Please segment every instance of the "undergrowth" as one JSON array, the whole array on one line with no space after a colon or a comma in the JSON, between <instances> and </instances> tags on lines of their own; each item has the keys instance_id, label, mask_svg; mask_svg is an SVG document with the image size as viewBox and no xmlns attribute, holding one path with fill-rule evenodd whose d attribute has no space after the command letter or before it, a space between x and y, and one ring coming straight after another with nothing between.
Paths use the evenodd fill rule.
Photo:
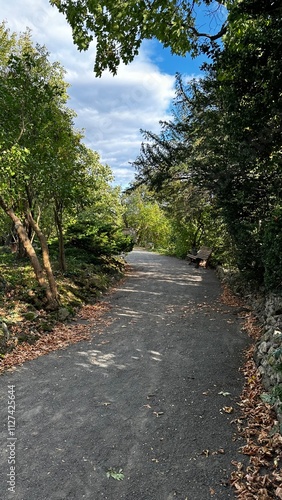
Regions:
<instances>
[{"instance_id":1,"label":"undergrowth","mask_svg":"<svg viewBox=\"0 0 282 500\"><path fill-rule=\"evenodd\" d=\"M0 252L0 356L3 358L7 352L11 352L21 342L35 343L41 336L50 333L56 324L71 319L74 315L83 305L95 303L107 289L123 276L124 268L124 262L122 258L105 256L96 257L84 251L76 249L70 249L66 252L67 266L67 271L63 274L57 267L56 259L53 263L54 274L58 288L60 300L60 308L56 311L47 311L44 306L44 294L35 279L34 273L27 259L21 259L4 248Z\"/></svg>"}]
</instances>

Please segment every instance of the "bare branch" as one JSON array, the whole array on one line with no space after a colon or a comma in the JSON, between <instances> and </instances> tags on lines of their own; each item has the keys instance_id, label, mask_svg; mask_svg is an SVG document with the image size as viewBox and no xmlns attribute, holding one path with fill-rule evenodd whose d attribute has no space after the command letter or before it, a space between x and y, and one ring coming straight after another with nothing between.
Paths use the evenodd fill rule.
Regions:
<instances>
[{"instance_id":1,"label":"bare branch","mask_svg":"<svg viewBox=\"0 0 282 500\"><path fill-rule=\"evenodd\" d=\"M189 29L198 37L203 37L208 38L212 41L218 40L220 38L227 32L227 23L225 22L222 26L219 32L213 35L211 35L207 33L202 33L198 31L195 27L191 26Z\"/></svg>"}]
</instances>

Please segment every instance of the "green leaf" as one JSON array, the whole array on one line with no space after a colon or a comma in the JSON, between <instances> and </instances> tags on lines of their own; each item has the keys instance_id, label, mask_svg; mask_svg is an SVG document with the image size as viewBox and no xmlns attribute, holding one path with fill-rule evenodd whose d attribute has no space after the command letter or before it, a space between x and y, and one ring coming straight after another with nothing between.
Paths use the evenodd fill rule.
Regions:
<instances>
[{"instance_id":1,"label":"green leaf","mask_svg":"<svg viewBox=\"0 0 282 500\"><path fill-rule=\"evenodd\" d=\"M265 403L269 404L273 404L274 402L273 396L270 394L266 393L262 393L260 396L261 400Z\"/></svg>"},{"instance_id":2,"label":"green leaf","mask_svg":"<svg viewBox=\"0 0 282 500\"><path fill-rule=\"evenodd\" d=\"M117 472L115 469L111 468L107 471L107 476L108 478L112 478L116 480L120 481L124 479L124 475L121 468Z\"/></svg>"}]
</instances>

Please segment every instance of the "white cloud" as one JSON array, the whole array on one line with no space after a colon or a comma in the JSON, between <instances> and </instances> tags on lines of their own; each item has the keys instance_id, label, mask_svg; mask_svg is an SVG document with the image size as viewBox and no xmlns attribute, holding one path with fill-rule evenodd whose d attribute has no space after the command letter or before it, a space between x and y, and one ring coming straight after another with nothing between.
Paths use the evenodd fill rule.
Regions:
<instances>
[{"instance_id":1,"label":"white cloud","mask_svg":"<svg viewBox=\"0 0 282 500\"><path fill-rule=\"evenodd\" d=\"M85 131L85 144L100 153L102 163L108 163L112 169L117 182L125 186L132 180L134 175L133 168L128 162L134 161L139 151L142 138L139 129L145 129L157 132L159 128L159 120L168 119L167 110L174 93L174 76L161 73L159 69L150 59L150 53L143 48L138 56L130 66L121 65L117 76L113 77L106 71L101 78L96 78L93 72L95 52L94 42L86 53L79 52L73 44L71 30L64 18L56 9L48 4L48 0L13 0L13 2L5 2L1 7L2 19L6 20L11 31L24 31L28 26L32 31L32 36L35 42L46 46L52 61L59 61L66 70L66 79L71 85L69 92L70 96L69 107L75 110L78 115L75 122L76 127Z\"/></svg>"}]
</instances>

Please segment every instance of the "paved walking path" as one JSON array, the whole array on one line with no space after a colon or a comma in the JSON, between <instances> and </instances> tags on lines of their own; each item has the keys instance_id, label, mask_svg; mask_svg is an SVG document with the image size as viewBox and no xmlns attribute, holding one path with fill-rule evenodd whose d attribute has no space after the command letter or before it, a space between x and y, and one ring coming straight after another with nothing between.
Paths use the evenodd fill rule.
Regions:
<instances>
[{"instance_id":1,"label":"paved walking path","mask_svg":"<svg viewBox=\"0 0 282 500\"><path fill-rule=\"evenodd\" d=\"M242 352L249 342L240 329L240 323L234 309L219 303L220 285L213 271L189 266L187 262L140 250L132 252L127 259L131 267L130 275L114 292L104 298L113 306L106 314L110 320L100 335L34 360L0 377L0 418L2 423L0 461L1 499L7 500L121 500L204 500L212 498L228 499L236 497L228 485L232 459L242 459L237 451L241 441L234 442L235 425L230 422L236 417L236 406L243 382L239 369L243 359ZM8 388L11 384L15 387L16 405L16 441L8 438L7 419ZM15 493L8 490L8 479L13 480L13 458L16 462L16 482ZM121 468L124 475L122 480L107 477L107 472L118 473Z\"/></svg>"}]
</instances>

